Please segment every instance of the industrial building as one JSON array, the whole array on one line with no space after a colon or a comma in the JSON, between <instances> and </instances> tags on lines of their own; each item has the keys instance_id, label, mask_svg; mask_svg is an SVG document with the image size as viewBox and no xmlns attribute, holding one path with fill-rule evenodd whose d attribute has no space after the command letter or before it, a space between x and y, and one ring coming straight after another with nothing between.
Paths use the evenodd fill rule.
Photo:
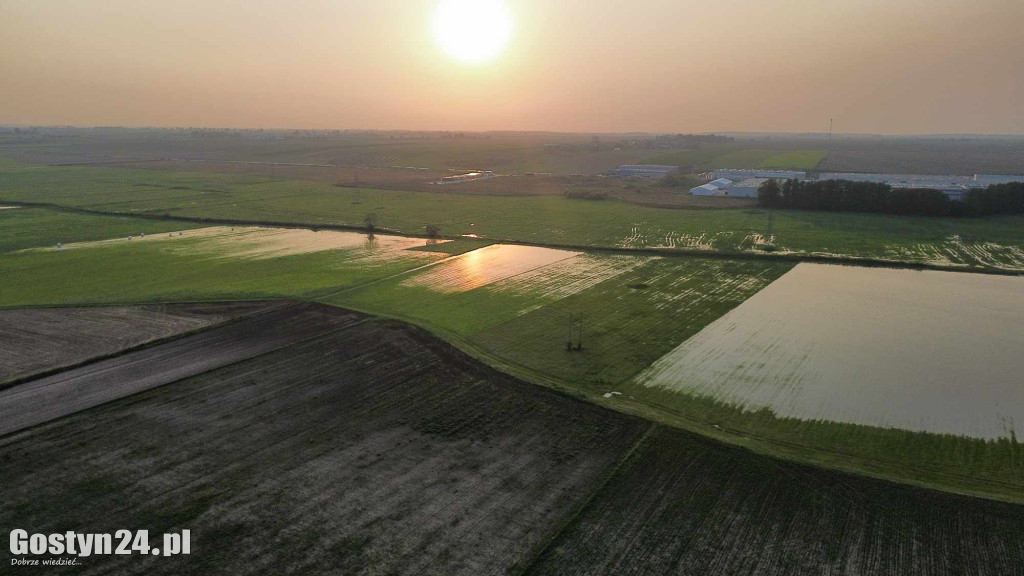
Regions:
<instances>
[{"instance_id":1,"label":"industrial building","mask_svg":"<svg viewBox=\"0 0 1024 576\"><path fill-rule=\"evenodd\" d=\"M1010 175L992 175L956 176L837 172L825 172L809 178L805 172L780 170L719 169L700 174L700 178L710 181L703 185L691 189L690 194L702 196L757 197L757 188L768 179L785 180L789 179L808 180L840 180L883 183L895 188L923 188L940 190L953 200L964 201L969 190L984 188L992 184L997 184L1024 181L1024 176Z\"/></svg>"},{"instance_id":2,"label":"industrial building","mask_svg":"<svg viewBox=\"0 0 1024 576\"><path fill-rule=\"evenodd\" d=\"M656 165L623 165L614 170L615 174L621 177L638 177L658 179L665 177L667 174L680 171L678 166Z\"/></svg>"},{"instance_id":3,"label":"industrial building","mask_svg":"<svg viewBox=\"0 0 1024 576\"><path fill-rule=\"evenodd\" d=\"M719 178L697 187L691 189L689 194L699 196L728 196L727 191L729 187L733 185L733 181L725 178Z\"/></svg>"},{"instance_id":4,"label":"industrial building","mask_svg":"<svg viewBox=\"0 0 1024 576\"><path fill-rule=\"evenodd\" d=\"M726 189L726 195L732 197L757 198L758 190L759 186L771 178L758 177L760 178L749 178L736 183Z\"/></svg>"},{"instance_id":5,"label":"industrial building","mask_svg":"<svg viewBox=\"0 0 1024 576\"><path fill-rule=\"evenodd\" d=\"M923 188L939 190L954 200L964 200L969 190L985 188L992 184L998 184L1019 181L1024 181L1024 176L1006 175L987 175L961 176L893 174L838 172L820 173L818 180L840 180L883 183L895 188Z\"/></svg>"},{"instance_id":6,"label":"industrial building","mask_svg":"<svg viewBox=\"0 0 1024 576\"><path fill-rule=\"evenodd\" d=\"M750 169L719 169L701 174L700 177L705 180L711 180L721 178L726 178L738 182L753 178L774 179L782 180L791 179L804 179L808 176L802 171L784 170Z\"/></svg>"}]
</instances>

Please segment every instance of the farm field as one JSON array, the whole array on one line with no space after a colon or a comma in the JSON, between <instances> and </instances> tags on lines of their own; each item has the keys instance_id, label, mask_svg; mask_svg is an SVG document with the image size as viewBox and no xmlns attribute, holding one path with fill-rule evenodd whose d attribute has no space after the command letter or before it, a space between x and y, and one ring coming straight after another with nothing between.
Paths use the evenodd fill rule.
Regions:
<instances>
[{"instance_id":1,"label":"farm field","mask_svg":"<svg viewBox=\"0 0 1024 576\"><path fill-rule=\"evenodd\" d=\"M792 263L735 262L689 258L682 259L598 254L583 254L540 248L493 246L375 284L322 297L325 302L405 319L466 341L479 351L542 381L570 383L573 389L605 393L739 303L790 269ZM586 347L575 353L566 353L569 313L584 315ZM514 265L495 266L487 260L498 257L520 260ZM497 270L488 274L478 270L476 266ZM549 253L538 258L537 250Z\"/></svg>"},{"instance_id":2,"label":"farm field","mask_svg":"<svg viewBox=\"0 0 1024 576\"><path fill-rule=\"evenodd\" d=\"M1024 526L1020 507L948 495L780 462L702 440L676 430L658 428L532 565L529 575L676 575L703 574L794 575L899 574L908 576L1014 574L1024 570L1024 548L1019 546Z\"/></svg>"},{"instance_id":3,"label":"farm field","mask_svg":"<svg viewBox=\"0 0 1024 576\"><path fill-rule=\"evenodd\" d=\"M165 304L130 307L126 306L94 308L0 309L0 374L0 388L5 383L47 370L67 366L206 327L263 309L267 303L197 304Z\"/></svg>"},{"instance_id":4,"label":"farm field","mask_svg":"<svg viewBox=\"0 0 1024 576\"><path fill-rule=\"evenodd\" d=\"M526 133L477 133L455 137L434 133L391 133L321 132L314 134L279 131L244 135L208 132L199 137L183 130L95 128L85 130L45 128L34 134L0 132L0 155L30 163L70 163L185 160L209 162L316 164L371 168L410 167L437 170L476 168L504 173L549 172L556 174L592 174L623 164L642 163L686 164L700 170L719 168L759 168L765 163L800 169L812 169L816 156L821 170L931 174L1019 174L1024 168L1024 141L1019 138L953 137L928 138L836 135L830 141L825 134L805 136L736 134L733 143L704 145L692 150L651 149L627 145L629 141L651 138L652 134L624 134L600 135L602 145L595 148L590 134ZM789 152L806 153L805 157L784 158ZM819 157L827 146L828 156Z\"/></svg>"},{"instance_id":5,"label":"farm field","mask_svg":"<svg viewBox=\"0 0 1024 576\"><path fill-rule=\"evenodd\" d=\"M777 154L761 162L757 167L767 169L781 169L814 170L827 156L827 151L818 149L807 149Z\"/></svg>"},{"instance_id":6,"label":"farm field","mask_svg":"<svg viewBox=\"0 0 1024 576\"><path fill-rule=\"evenodd\" d=\"M728 253L757 251L769 229L769 212L755 208L711 210L680 210L642 206L614 200L596 201L574 200L556 196L504 197L342 188L315 181L287 181L223 174L197 174L99 168L29 166L5 163L0 170L0 202L39 202L106 212L198 219L215 218L257 223L282 222L305 226L362 226L367 212L376 213L381 228L408 234L423 234L427 225L439 226L443 235L477 234L493 241L506 240L565 246L700 250ZM1024 272L1024 218L959 219L790 211L776 211L772 218L772 240L781 254L848 258L866 258L957 267Z\"/></svg>"},{"instance_id":7,"label":"farm field","mask_svg":"<svg viewBox=\"0 0 1024 576\"><path fill-rule=\"evenodd\" d=\"M0 256L0 270L9 281L0 285L0 306L198 300L305 296L371 281L448 257L431 240L378 235L369 241L366 234L347 232L274 229L251 227L210 227L129 240L122 238L65 245L63 252L52 248L34 248Z\"/></svg>"},{"instance_id":8,"label":"farm field","mask_svg":"<svg viewBox=\"0 0 1024 576\"><path fill-rule=\"evenodd\" d=\"M636 385L635 378L656 363L671 360L673 348L685 348L694 336L752 297L754 301L790 270L791 263L584 254L558 260L534 270L480 285L468 257L473 253L368 285L319 297L325 302L402 319L422 326L453 341L476 356L522 378L571 392L619 409L787 458L930 486L1019 501L1024 497L1022 445L1004 434L996 441L933 430L929 433L887 428L894 423L867 419L867 425L847 424L812 415L801 418L755 406L748 410L739 401ZM584 347L581 351L566 352L570 313L584 317ZM924 403L917 411L924 417L943 418L943 407ZM981 281L1017 281L1013 278L967 277ZM975 335L986 343L993 334ZM866 384L861 393L870 397L871 388ZM918 378L911 383L919 387L927 383ZM1007 424L1005 418L994 422L996 427ZM963 390L964 381L956 381L956 389ZM472 255L486 262L487 256Z\"/></svg>"},{"instance_id":9,"label":"farm field","mask_svg":"<svg viewBox=\"0 0 1024 576\"><path fill-rule=\"evenodd\" d=\"M630 389L640 396L646 387L715 399L752 411L767 409L778 416L820 421L824 420L987 439L1012 438L1024 422L1024 393L1017 384L1024 362L1016 351L1023 349L1024 279L942 272L874 269L803 263L657 361L636 378Z\"/></svg>"},{"instance_id":10,"label":"farm field","mask_svg":"<svg viewBox=\"0 0 1024 576\"><path fill-rule=\"evenodd\" d=\"M523 382L485 366L413 326L326 307L302 304L276 309L273 323L285 332L305 331L310 313L337 320L330 333L304 338L226 366L211 365L202 373L0 437L0 458L12 465L0 467L0 522L43 533L65 530L114 531L126 525L144 527L154 534L191 529L192 555L168 557L103 555L82 558L79 566L59 568L53 573L104 574L263 574L269 571L349 575L390 574L736 574L813 574L894 573L932 576L1016 573L1024 563L1024 553L1017 544L1024 530L1021 506L943 494L796 465L654 424ZM176 355L165 361L190 364Z\"/></svg>"},{"instance_id":11,"label":"farm field","mask_svg":"<svg viewBox=\"0 0 1024 576\"><path fill-rule=\"evenodd\" d=\"M453 341L473 355L516 376L659 421L788 458L940 488L1012 500L1024 500L1021 444L781 417L766 410L751 412L716 400L650 388L627 392L629 380L788 270L793 262L593 253L521 246L490 246L471 238L442 243L377 235L372 245L353 246L348 233L218 227L185 231L184 235L148 235L144 241L119 239L73 245L61 252L43 247L0 256L0 271L13 281L0 284L0 306L52 305L296 297L311 299L411 321ZM569 313L584 315L584 349L566 352ZM496 256L509 257L509 262L494 262Z\"/></svg>"},{"instance_id":12,"label":"farm field","mask_svg":"<svg viewBox=\"0 0 1024 576\"><path fill-rule=\"evenodd\" d=\"M79 529L103 531L128 524L149 529L151 534L190 528L194 554L170 558L92 557L68 571L81 574L263 574L269 571L330 574L505 574L524 562L647 429L650 424L529 385L485 367L415 328L336 310L354 322L327 335L295 343L261 356L0 438L0 455L13 465L0 468L0 522L41 531ZM285 329L302 328L298 316Z\"/></svg>"},{"instance_id":13,"label":"farm field","mask_svg":"<svg viewBox=\"0 0 1024 576\"><path fill-rule=\"evenodd\" d=\"M341 329L359 320L339 309L305 303L288 306L278 306L236 322L147 348L100 360L0 390L0 436L7 434L101 404L260 355L290 344Z\"/></svg>"},{"instance_id":14,"label":"farm field","mask_svg":"<svg viewBox=\"0 0 1024 576\"><path fill-rule=\"evenodd\" d=\"M54 246L58 243L67 243L115 238L125 238L130 235L137 236L141 233L166 233L194 228L202 225L179 221L164 221L136 218L129 216L114 216L87 214L33 207L10 207L0 210L0 253L42 246Z\"/></svg>"},{"instance_id":15,"label":"farm field","mask_svg":"<svg viewBox=\"0 0 1024 576\"><path fill-rule=\"evenodd\" d=\"M779 169L812 170L826 157L827 151L818 149L799 149L788 151L760 148L749 145L729 144L731 145L711 146L696 149L665 152L646 159L643 163L689 166L696 172L724 168L752 169L756 168Z\"/></svg>"},{"instance_id":16,"label":"farm field","mask_svg":"<svg viewBox=\"0 0 1024 576\"><path fill-rule=\"evenodd\" d=\"M283 180L308 180L325 182L337 187L427 192L451 195L498 196L513 196L562 195L567 191L586 191L640 205L675 208L725 209L750 206L756 203L753 199L721 197L715 198L695 196L685 193L687 189L700 183L697 178L689 178L673 186L666 186L658 181L610 178L603 175L561 174L500 174L496 177L442 186L434 183L443 177L451 175L452 171L423 170L408 168L341 168L333 166L264 164L230 162L161 160L157 161L104 162L91 165L96 167L173 172L199 172L221 174L234 174Z\"/></svg>"},{"instance_id":17,"label":"farm field","mask_svg":"<svg viewBox=\"0 0 1024 576\"><path fill-rule=\"evenodd\" d=\"M439 170L481 168L503 172L595 173L611 167L634 162L650 155L652 151L638 148L591 150L590 136L577 134L481 133L456 137L434 133L341 133L311 136L284 131L259 137L208 134L199 139L184 131L152 130L95 130L16 135L0 132L0 154L30 162L69 163L171 158L210 161L268 162L335 165L372 168L397 166Z\"/></svg>"},{"instance_id":18,"label":"farm field","mask_svg":"<svg viewBox=\"0 0 1024 576\"><path fill-rule=\"evenodd\" d=\"M868 137L834 139L830 152L818 168L824 171L880 172L910 174L951 174L958 175L991 174L1015 174L1024 175L1024 139L1018 138L985 139L945 138L931 138L925 139Z\"/></svg>"}]
</instances>

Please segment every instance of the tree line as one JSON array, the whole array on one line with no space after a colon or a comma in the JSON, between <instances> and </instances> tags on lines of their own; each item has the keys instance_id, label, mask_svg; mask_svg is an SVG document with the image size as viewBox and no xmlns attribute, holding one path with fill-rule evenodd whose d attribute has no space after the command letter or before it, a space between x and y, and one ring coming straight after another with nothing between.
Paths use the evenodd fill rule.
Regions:
<instances>
[{"instance_id":1,"label":"tree line","mask_svg":"<svg viewBox=\"0 0 1024 576\"><path fill-rule=\"evenodd\" d=\"M952 199L940 190L921 188L896 188L884 183L838 180L806 181L791 179L782 182L772 179L762 183L758 190L759 205L764 207L823 211L879 213L901 215L936 216L984 216L1004 214L1024 214L1024 182L991 185L984 189L969 190L962 201Z\"/></svg>"}]
</instances>

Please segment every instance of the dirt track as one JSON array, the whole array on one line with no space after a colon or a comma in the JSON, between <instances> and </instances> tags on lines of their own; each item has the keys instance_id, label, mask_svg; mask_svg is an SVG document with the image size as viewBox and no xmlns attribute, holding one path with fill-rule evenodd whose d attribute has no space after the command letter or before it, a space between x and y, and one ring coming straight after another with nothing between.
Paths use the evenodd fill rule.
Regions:
<instances>
[{"instance_id":1,"label":"dirt track","mask_svg":"<svg viewBox=\"0 0 1024 576\"><path fill-rule=\"evenodd\" d=\"M189 303L143 306L119 306L103 307L10 309L0 310L0 384L44 371L73 365L93 358L111 354L118 351L216 324L232 318L252 313L271 304L266 302L240 302L236 303Z\"/></svg>"}]
</instances>

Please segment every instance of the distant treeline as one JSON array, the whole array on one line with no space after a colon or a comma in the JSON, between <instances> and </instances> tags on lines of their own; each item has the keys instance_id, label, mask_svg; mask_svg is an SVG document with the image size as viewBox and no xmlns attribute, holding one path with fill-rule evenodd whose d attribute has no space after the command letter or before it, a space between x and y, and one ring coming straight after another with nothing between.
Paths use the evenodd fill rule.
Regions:
<instances>
[{"instance_id":1,"label":"distant treeline","mask_svg":"<svg viewBox=\"0 0 1024 576\"><path fill-rule=\"evenodd\" d=\"M824 211L877 213L901 215L938 216L984 216L1004 214L1024 214L1024 182L991 185L984 189L970 190L963 201L953 200L940 190L919 188L895 188L883 183L837 180L806 181L790 179L780 183L774 179L764 182L758 189L759 204L765 207Z\"/></svg>"},{"instance_id":2,"label":"distant treeline","mask_svg":"<svg viewBox=\"0 0 1024 576\"><path fill-rule=\"evenodd\" d=\"M651 143L649 147L668 149L685 149L698 148L705 144L724 144L734 142L734 138L727 136L712 134L668 134L666 135L660 135L651 140L645 141Z\"/></svg>"},{"instance_id":3,"label":"distant treeline","mask_svg":"<svg viewBox=\"0 0 1024 576\"><path fill-rule=\"evenodd\" d=\"M586 190L567 190L563 192L563 196L568 199L589 200L603 200L607 199L607 193L598 191Z\"/></svg>"}]
</instances>

